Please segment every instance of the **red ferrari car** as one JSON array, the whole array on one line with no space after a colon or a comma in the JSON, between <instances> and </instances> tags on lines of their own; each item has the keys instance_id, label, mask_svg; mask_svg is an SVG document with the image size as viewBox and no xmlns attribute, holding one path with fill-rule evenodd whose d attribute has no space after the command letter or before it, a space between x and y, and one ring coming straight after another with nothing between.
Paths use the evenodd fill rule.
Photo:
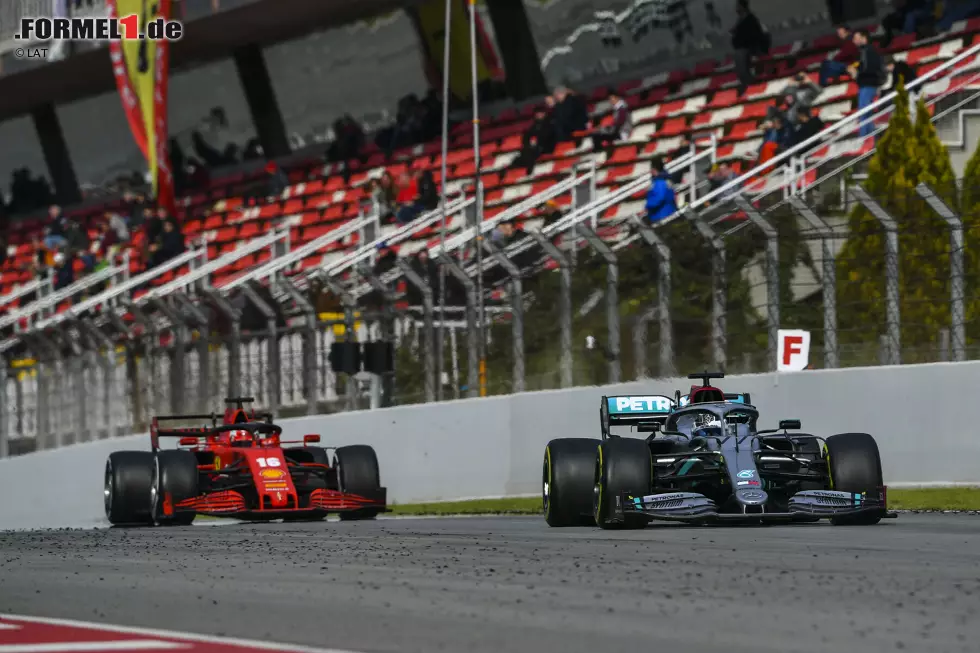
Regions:
<instances>
[{"instance_id":1,"label":"red ferrari car","mask_svg":"<svg viewBox=\"0 0 980 653\"><path fill-rule=\"evenodd\" d=\"M104 494L106 516L112 525L189 525L198 514L252 520L282 519L300 521L322 520L330 513L339 513L342 519L369 519L386 510L386 489L380 485L379 467L374 449L363 444L329 449L318 446L320 435L305 435L302 441L286 442L280 440L281 427L272 422L272 415L245 409L244 404L254 401L250 398L231 398L220 425L216 414L154 417L150 429L151 451L123 451L111 453L106 463ZM161 428L160 422L208 419L212 425L199 428ZM160 449L160 438L177 438L177 449Z\"/></svg>"}]
</instances>

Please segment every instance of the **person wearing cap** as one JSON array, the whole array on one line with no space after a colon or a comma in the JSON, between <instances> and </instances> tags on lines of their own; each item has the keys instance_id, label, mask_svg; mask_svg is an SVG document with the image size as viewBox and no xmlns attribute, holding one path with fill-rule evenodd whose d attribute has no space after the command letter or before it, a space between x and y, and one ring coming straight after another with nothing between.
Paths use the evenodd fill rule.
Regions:
<instances>
[{"instance_id":1,"label":"person wearing cap","mask_svg":"<svg viewBox=\"0 0 980 653\"><path fill-rule=\"evenodd\" d=\"M669 176L664 167L662 160L656 159L651 162L651 176L652 182L646 198L646 208L648 219L652 222L657 222L671 216L677 212L676 195L669 183Z\"/></svg>"}]
</instances>

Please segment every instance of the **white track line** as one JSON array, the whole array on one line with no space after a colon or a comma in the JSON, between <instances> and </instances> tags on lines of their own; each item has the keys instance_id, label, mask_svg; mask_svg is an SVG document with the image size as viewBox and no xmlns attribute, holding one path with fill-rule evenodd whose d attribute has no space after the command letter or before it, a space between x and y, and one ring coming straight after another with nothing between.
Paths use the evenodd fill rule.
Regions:
<instances>
[{"instance_id":1,"label":"white track line","mask_svg":"<svg viewBox=\"0 0 980 653\"><path fill-rule=\"evenodd\" d=\"M0 619L18 622L51 625L99 630L151 637L158 637L198 643L235 646L288 653L364 653L345 649L320 648L297 645L204 635L175 631L126 626L62 619L8 614L0 613Z\"/></svg>"},{"instance_id":2,"label":"white track line","mask_svg":"<svg viewBox=\"0 0 980 653\"><path fill-rule=\"evenodd\" d=\"M126 651L149 650L166 650L191 648L191 645L157 640L112 640L108 641L61 642L30 644L18 644L0 645L0 653L73 653L91 651Z\"/></svg>"}]
</instances>

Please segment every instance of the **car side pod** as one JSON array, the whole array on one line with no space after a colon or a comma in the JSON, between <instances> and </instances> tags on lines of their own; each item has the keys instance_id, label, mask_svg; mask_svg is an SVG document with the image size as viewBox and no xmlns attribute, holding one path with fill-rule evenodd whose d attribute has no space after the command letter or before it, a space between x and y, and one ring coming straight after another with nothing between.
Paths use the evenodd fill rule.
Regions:
<instances>
[{"instance_id":1,"label":"car side pod","mask_svg":"<svg viewBox=\"0 0 980 653\"><path fill-rule=\"evenodd\" d=\"M881 513L882 518L897 518L897 513L887 511L883 490L878 496L868 493L854 493L841 491L823 490L809 490L796 493L789 499L788 509L791 514L799 514L818 517L833 517L856 514L869 513Z\"/></svg>"}]
</instances>

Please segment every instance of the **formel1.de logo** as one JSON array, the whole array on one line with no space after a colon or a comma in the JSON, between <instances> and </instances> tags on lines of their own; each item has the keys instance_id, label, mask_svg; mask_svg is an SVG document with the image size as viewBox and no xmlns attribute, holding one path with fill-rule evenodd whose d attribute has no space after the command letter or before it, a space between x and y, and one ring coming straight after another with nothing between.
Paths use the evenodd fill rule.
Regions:
<instances>
[{"instance_id":1,"label":"formel1.de logo","mask_svg":"<svg viewBox=\"0 0 980 653\"><path fill-rule=\"evenodd\" d=\"M86 18L80 17L65 18L37 17L22 18L20 31L15 37L20 40L37 41L59 40L64 41L109 41L130 40L177 41L183 36L183 26L180 21L157 18L146 23L141 31L139 15L133 14L121 18L113 17Z\"/></svg>"}]
</instances>

